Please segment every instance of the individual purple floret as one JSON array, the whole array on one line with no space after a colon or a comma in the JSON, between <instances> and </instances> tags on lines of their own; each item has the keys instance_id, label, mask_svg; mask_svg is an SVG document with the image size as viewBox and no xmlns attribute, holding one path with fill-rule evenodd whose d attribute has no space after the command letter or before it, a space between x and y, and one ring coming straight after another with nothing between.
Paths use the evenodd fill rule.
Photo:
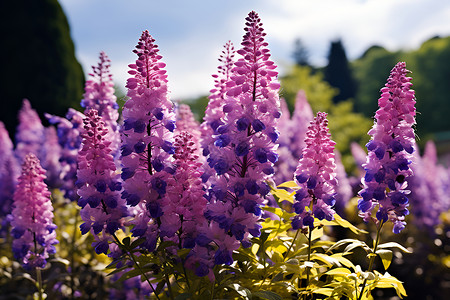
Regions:
<instances>
[{"instance_id":1,"label":"individual purple floret","mask_svg":"<svg viewBox=\"0 0 450 300\"><path fill-rule=\"evenodd\" d=\"M334 150L335 142L331 140L328 126L327 113L318 112L317 115L311 123L306 134L305 143L305 147L302 152L302 157L299 161L298 166L294 174L294 178L299 187L295 194L295 202L293 205L296 215L292 220L292 225L293 229L299 229L307 226L312 230L314 227L314 217L320 220L333 220L335 212L332 207L336 201L336 187L337 183L336 174L336 168Z\"/></svg>"},{"instance_id":2,"label":"individual purple floret","mask_svg":"<svg viewBox=\"0 0 450 300\"><path fill-rule=\"evenodd\" d=\"M215 171L215 175L209 178L209 188L207 198L209 202L205 215L209 220L219 226L210 226L211 230L198 243L204 244L208 239L215 242L218 248L215 254L215 264L231 264L233 260L231 255L233 250L239 247L239 242L244 246L250 246L249 236L259 236L261 227L258 223L261 213L261 207L266 202L264 196L268 194L269 188L266 182L274 172L273 165L278 159L275 143L278 137L278 133L275 128L276 120L281 116L278 92L280 86L277 80L276 66L270 59L270 53L264 38L265 34L259 16L253 10L246 19L246 33L243 39L242 48L236 52L243 57L235 63L230 80L226 83L227 91L224 97L222 109L223 113L218 126L214 130L214 147L210 147L210 152L207 157L208 165Z\"/></svg>"},{"instance_id":3,"label":"individual purple floret","mask_svg":"<svg viewBox=\"0 0 450 300\"><path fill-rule=\"evenodd\" d=\"M50 193L44 181L45 177L45 170L41 167L38 159L35 155L30 153L24 157L24 161L22 165L22 172L18 180L18 184L14 196L14 208L12 212L12 219L11 223L12 229L11 233L14 238L12 248L15 258L20 261L23 266L28 269L38 267L43 268L46 264L46 260L50 254L55 254L55 249L54 245L58 243L55 230L56 226L53 222L53 209L50 197Z\"/></svg>"},{"instance_id":4,"label":"individual purple floret","mask_svg":"<svg viewBox=\"0 0 450 300\"><path fill-rule=\"evenodd\" d=\"M7 228L9 223L7 217L12 211L13 194L17 183L17 179L20 173L20 167L14 154L14 146L5 127L3 122L0 121L0 196L0 226L1 224L0 234L2 237Z\"/></svg>"},{"instance_id":5,"label":"individual purple floret","mask_svg":"<svg viewBox=\"0 0 450 300\"><path fill-rule=\"evenodd\" d=\"M133 76L127 80L128 98L123 109L124 124L121 128L122 140L121 152L122 158L122 175L124 190L121 197L126 200L128 205L135 207L136 213L132 222L134 226L132 230L133 236L146 238L146 242L141 246L151 251L154 249L158 235L158 220L163 214L162 203L166 193L167 179L175 171L172 162L172 155L176 152L173 143L173 132L175 128L175 119L173 111L173 105L168 98L167 85L167 77L164 63L160 61L162 57L158 54L159 50L148 31L144 31L134 52L138 57L136 63L128 65L131 69L128 73Z\"/></svg>"},{"instance_id":6,"label":"individual purple floret","mask_svg":"<svg viewBox=\"0 0 450 300\"><path fill-rule=\"evenodd\" d=\"M91 109L86 112L86 117L84 120L84 126L82 147L78 155L78 164L77 181L79 198L78 203L82 208L80 214L84 222L80 227L82 235L90 231L96 236L95 249L97 253L106 253L109 248L108 241L113 239L110 237L120 228L122 228L124 219L128 214L125 200L121 198L122 183L116 169L110 146L111 142L107 140L108 130L105 123L95 109Z\"/></svg>"},{"instance_id":7,"label":"individual purple floret","mask_svg":"<svg viewBox=\"0 0 450 300\"><path fill-rule=\"evenodd\" d=\"M92 66L93 72L89 74L91 78L85 82L85 92L81 101L81 106L87 110L92 108L98 110L98 115L102 117L108 129L108 133L106 139L110 141L111 143L110 147L114 156L118 153L120 145L120 136L117 121L119 117L117 99L114 93L114 84L110 70L110 60L103 50L99 56L99 62L97 66Z\"/></svg>"},{"instance_id":8,"label":"individual purple floret","mask_svg":"<svg viewBox=\"0 0 450 300\"><path fill-rule=\"evenodd\" d=\"M372 210L377 207L376 220L384 222L390 221L394 222L393 233L399 233L405 226L404 217L410 213L407 208L408 202L407 178L413 174L410 165L414 150L414 127L416 111L414 91L410 89L412 85L411 78L406 76L408 72L405 62L399 62L392 70L385 86L381 90L381 96L378 101L379 107L375 115L375 122L369 133L372 137L366 146L368 150L367 162L363 165L366 172L362 181L364 188L358 193L362 197L358 202L358 207L361 212L360 214L367 223L371 218Z\"/></svg>"}]
</instances>

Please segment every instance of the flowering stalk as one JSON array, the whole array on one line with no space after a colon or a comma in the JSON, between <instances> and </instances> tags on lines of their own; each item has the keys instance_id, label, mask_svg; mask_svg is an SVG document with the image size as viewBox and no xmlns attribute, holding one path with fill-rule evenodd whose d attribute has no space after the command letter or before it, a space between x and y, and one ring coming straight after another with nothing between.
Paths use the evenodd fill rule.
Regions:
<instances>
[{"instance_id":1,"label":"flowering stalk","mask_svg":"<svg viewBox=\"0 0 450 300\"><path fill-rule=\"evenodd\" d=\"M14 154L14 146L4 125L0 120L0 195L0 236L3 236L6 232L9 225L9 221L7 216L11 213L12 202L14 192L19 174L20 174L20 167Z\"/></svg>"},{"instance_id":2,"label":"flowering stalk","mask_svg":"<svg viewBox=\"0 0 450 300\"><path fill-rule=\"evenodd\" d=\"M224 114L222 109L227 90L227 83L230 79L235 59L235 50L232 42L228 41L224 46L222 53L219 58L220 65L218 67L218 74L213 74L214 82L214 89L210 90L209 101L205 111L204 121L201 125L201 144L203 151L203 155L206 156L210 154L210 147L212 147L214 143L214 139L213 135L219 126L224 124L221 119Z\"/></svg>"},{"instance_id":3,"label":"flowering stalk","mask_svg":"<svg viewBox=\"0 0 450 300\"><path fill-rule=\"evenodd\" d=\"M380 238L381 229L386 222L390 221L394 223L393 232L398 233L403 230L406 224L404 220L409 213L407 208L408 204L407 178L413 175L410 166L414 150L414 130L416 109L414 91L410 89L412 85L411 78L406 76L408 72L405 62L398 62L392 70L385 86L381 90L381 96L378 101L379 107L375 115L375 122L369 133L372 137L367 146L368 152L367 161L363 166L366 172L362 182L365 188L358 193L362 197L357 203L365 222L372 220L377 224L377 235L372 254L370 258L368 271L371 272ZM367 277L363 282L358 300L362 299L367 281ZM377 206L376 218L372 218L372 210Z\"/></svg>"},{"instance_id":4,"label":"flowering stalk","mask_svg":"<svg viewBox=\"0 0 450 300\"><path fill-rule=\"evenodd\" d=\"M45 171L40 165L38 158L33 153L25 156L22 166L22 172L19 178L16 190L13 197L14 203L14 208L12 212L12 229L11 233L15 239L12 246L15 258L21 262L25 269L38 268L43 268L46 264L46 260L50 254L55 254L55 249L54 245L58 243L56 239L56 225L53 224L53 209L50 197L50 193L44 181L45 177Z\"/></svg>"},{"instance_id":5,"label":"flowering stalk","mask_svg":"<svg viewBox=\"0 0 450 300\"><path fill-rule=\"evenodd\" d=\"M364 167L366 173L362 181L364 188L358 193L362 197L358 202L358 206L365 221L373 220L377 223L381 221L385 223L389 221L394 222L393 232L398 233L406 226L405 217L408 213L407 183L405 179L413 175L410 167L414 146L414 131L412 127L415 123L415 100L414 91L410 89L412 85L411 78L406 76L408 71L404 62L399 62L392 70L385 86L381 91L381 96L378 101L379 107L375 115L375 123L369 133L372 137L366 146L369 152ZM371 217L372 210L377 206L376 219Z\"/></svg>"},{"instance_id":6,"label":"flowering stalk","mask_svg":"<svg viewBox=\"0 0 450 300\"><path fill-rule=\"evenodd\" d=\"M64 191L64 197L72 201L78 201L78 195L76 191L77 169L77 157L81 144L82 139L81 137L82 127L84 116L83 114L71 108L70 108L65 118L47 114L46 117L51 124L56 124L57 128L58 141L62 149L60 158L61 170L60 176L61 180L61 184L60 189Z\"/></svg>"},{"instance_id":7,"label":"flowering stalk","mask_svg":"<svg viewBox=\"0 0 450 300\"><path fill-rule=\"evenodd\" d=\"M134 52L139 56L135 64L130 64L129 74L133 75L127 82L129 100L125 103L123 111L124 124L121 129L122 139L121 151L123 168L121 176L124 181L123 187L122 198L126 200L128 205L136 207L134 217L131 222L134 226L132 230L133 236L145 238L145 242L141 246L152 252L155 248L159 233L160 217L164 214L163 205L163 199L166 193L167 180L174 171L171 155L175 153L173 145L173 132L175 128L175 121L172 104L167 97L167 77L164 63L160 62L161 57L158 53L159 49L148 31L144 31Z\"/></svg>"},{"instance_id":8,"label":"flowering stalk","mask_svg":"<svg viewBox=\"0 0 450 300\"><path fill-rule=\"evenodd\" d=\"M85 113L89 109L97 109L98 115L102 117L108 129L108 133L106 139L111 142L110 148L114 157L118 152L120 144L120 135L118 129L117 119L119 118L117 99L114 93L114 84L110 70L110 60L105 52L101 51L99 57L99 62L97 66L92 66L92 73L88 74L92 77L85 82L85 92L81 101L81 106L85 109Z\"/></svg>"},{"instance_id":9,"label":"flowering stalk","mask_svg":"<svg viewBox=\"0 0 450 300\"><path fill-rule=\"evenodd\" d=\"M311 123L306 134L305 147L302 152L302 157L294 174L294 178L299 187L295 194L295 202L293 207L297 215L292 219L292 226L295 230L308 226L311 231L314 227L314 216L320 220L333 220L335 211L331 208L335 203L337 179L336 178L336 168L334 150L335 142L331 140L327 125L329 121L326 119L327 113L318 112L317 115Z\"/></svg>"},{"instance_id":10,"label":"flowering stalk","mask_svg":"<svg viewBox=\"0 0 450 300\"><path fill-rule=\"evenodd\" d=\"M218 126L214 131L214 147L211 147L207 159L209 166L215 170L215 176L210 176L208 196L209 204L205 214L212 223L210 232L205 234L207 238L202 237L199 242L204 245L208 239L214 241L218 248L215 254L215 264L229 264L233 262L232 251L238 248L240 243L244 246L250 246L249 236L259 236L261 226L257 223L261 214L261 207L265 202L264 197L269 191L269 187L265 182L274 173L273 166L278 157L275 151L278 134L275 129L276 119L280 117L278 92L279 84L276 79L277 75L275 64L271 61L267 42L263 41L265 34L258 14L251 11L246 19L246 32L242 44L243 48L236 52L243 56L235 63L230 80L226 83L227 91L224 97L223 113Z\"/></svg>"},{"instance_id":11,"label":"flowering stalk","mask_svg":"<svg viewBox=\"0 0 450 300\"><path fill-rule=\"evenodd\" d=\"M84 222L80 227L82 234L92 231L96 239L95 246L95 250L98 254L102 253L107 254L112 237L118 229L123 227L124 218L128 215L127 208L124 201L120 196L120 192L122 188L120 177L117 173L110 147L111 142L106 140L108 130L104 122L95 109L91 109L86 112L86 117L84 120L84 126L82 147L78 155L78 195L80 196L78 203L82 208L80 213L81 217Z\"/></svg>"}]
</instances>

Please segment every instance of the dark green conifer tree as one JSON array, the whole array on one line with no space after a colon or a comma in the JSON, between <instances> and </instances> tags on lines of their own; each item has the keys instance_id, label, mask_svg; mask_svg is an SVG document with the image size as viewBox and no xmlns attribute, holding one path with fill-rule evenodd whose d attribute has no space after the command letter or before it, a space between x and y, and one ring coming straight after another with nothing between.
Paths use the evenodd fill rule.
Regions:
<instances>
[{"instance_id":1,"label":"dark green conifer tree","mask_svg":"<svg viewBox=\"0 0 450 300\"><path fill-rule=\"evenodd\" d=\"M44 112L60 115L64 115L69 107L79 107L79 103L82 96L84 83L84 74L81 66L75 57L74 45L71 39L69 25L65 15L57 0L14 0L14 1L0 1L0 30L2 42L0 53L0 84L2 107L0 111L0 118L5 124L8 130L12 133L17 125L17 113L21 106L22 98L28 98L42 118Z\"/></svg>"},{"instance_id":2,"label":"dark green conifer tree","mask_svg":"<svg viewBox=\"0 0 450 300\"><path fill-rule=\"evenodd\" d=\"M338 88L339 92L333 99L333 102L336 103L349 99L353 99L356 94L356 83L352 76L351 70L348 62L344 47L343 46L341 40L332 41L328 57L328 64L324 70L324 79L332 86Z\"/></svg>"}]
</instances>

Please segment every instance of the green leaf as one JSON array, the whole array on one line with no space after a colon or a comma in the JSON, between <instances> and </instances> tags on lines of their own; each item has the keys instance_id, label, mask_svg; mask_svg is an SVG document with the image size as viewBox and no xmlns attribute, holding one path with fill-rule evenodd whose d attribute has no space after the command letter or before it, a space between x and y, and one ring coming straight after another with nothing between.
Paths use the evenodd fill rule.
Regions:
<instances>
[{"instance_id":1,"label":"green leaf","mask_svg":"<svg viewBox=\"0 0 450 300\"><path fill-rule=\"evenodd\" d=\"M339 216L336 212L334 215L334 220L330 221L326 220L321 220L315 219L314 225L317 226L323 225L334 226L339 226L350 229L350 230L356 234L367 233L367 231L359 229L348 221Z\"/></svg>"},{"instance_id":2,"label":"green leaf","mask_svg":"<svg viewBox=\"0 0 450 300\"><path fill-rule=\"evenodd\" d=\"M296 181L286 181L288 182L281 183L281 184L276 187L280 188L298 188L298 185L294 182Z\"/></svg>"},{"instance_id":3,"label":"green leaf","mask_svg":"<svg viewBox=\"0 0 450 300\"><path fill-rule=\"evenodd\" d=\"M260 291L253 293L252 296L255 296L263 299L272 300L282 300L282 297L276 293L270 291L260 290Z\"/></svg>"},{"instance_id":4,"label":"green leaf","mask_svg":"<svg viewBox=\"0 0 450 300\"><path fill-rule=\"evenodd\" d=\"M319 294L326 295L328 297L330 297L333 293L333 289L327 288L320 288L313 290L314 295L315 294Z\"/></svg>"},{"instance_id":5,"label":"green leaf","mask_svg":"<svg viewBox=\"0 0 450 300\"><path fill-rule=\"evenodd\" d=\"M140 238L135 240L131 243L130 248L130 249L134 249L146 241L144 240L146 239Z\"/></svg>"},{"instance_id":6,"label":"green leaf","mask_svg":"<svg viewBox=\"0 0 450 300\"><path fill-rule=\"evenodd\" d=\"M244 299L251 299L251 297L252 293L246 288L245 288L238 284L234 283L230 284L227 286L237 292L240 296L244 297Z\"/></svg>"},{"instance_id":7,"label":"green leaf","mask_svg":"<svg viewBox=\"0 0 450 300\"><path fill-rule=\"evenodd\" d=\"M345 268L335 268L330 270L325 273L327 275L338 275L346 277L346 276L351 274L351 271Z\"/></svg>"},{"instance_id":8,"label":"green leaf","mask_svg":"<svg viewBox=\"0 0 450 300\"><path fill-rule=\"evenodd\" d=\"M384 249L380 249L375 252L380 256L384 267L386 271L392 262L393 254L391 250Z\"/></svg>"},{"instance_id":9,"label":"green leaf","mask_svg":"<svg viewBox=\"0 0 450 300\"><path fill-rule=\"evenodd\" d=\"M406 253L413 253L401 245L395 242L389 242L387 243L386 243L378 245L378 248L382 248L380 249L387 248L397 248Z\"/></svg>"},{"instance_id":10,"label":"green leaf","mask_svg":"<svg viewBox=\"0 0 450 300\"><path fill-rule=\"evenodd\" d=\"M283 201L287 201L293 203L294 203L293 197L294 197L295 192L290 193L287 191L283 189L273 189L272 187L271 191L272 195L273 195L277 198L279 202Z\"/></svg>"}]
</instances>

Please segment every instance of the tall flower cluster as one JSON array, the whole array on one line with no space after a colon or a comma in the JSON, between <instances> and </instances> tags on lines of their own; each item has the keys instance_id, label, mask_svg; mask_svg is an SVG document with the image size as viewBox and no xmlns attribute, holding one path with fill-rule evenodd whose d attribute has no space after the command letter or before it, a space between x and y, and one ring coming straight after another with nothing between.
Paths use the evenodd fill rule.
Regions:
<instances>
[{"instance_id":1,"label":"tall flower cluster","mask_svg":"<svg viewBox=\"0 0 450 300\"><path fill-rule=\"evenodd\" d=\"M11 213L12 207L13 195L20 171L20 167L14 155L14 146L5 127L3 122L0 121L0 194L0 223L1 231L7 227L8 222L6 216Z\"/></svg>"},{"instance_id":2,"label":"tall flower cluster","mask_svg":"<svg viewBox=\"0 0 450 300\"><path fill-rule=\"evenodd\" d=\"M58 243L55 230L56 226L53 223L53 209L50 197L50 193L44 181L45 177L45 170L41 167L38 159L35 155L30 153L24 157L24 161L22 165L22 172L18 180L17 187L14 194L14 208L12 212L12 219L11 224L13 228L11 232L14 238L12 247L15 258L21 262L25 268L44 267L49 254L55 254L55 249L54 245Z\"/></svg>"},{"instance_id":3,"label":"tall flower cluster","mask_svg":"<svg viewBox=\"0 0 450 300\"><path fill-rule=\"evenodd\" d=\"M127 80L127 84L129 100L125 103L123 111L124 124L121 129L122 139L121 151L123 168L121 177L124 181L122 197L132 206L136 206L132 232L134 236L145 237L147 242L142 245L151 251L155 246L159 231L158 220L163 214L162 204L166 193L167 179L174 171L172 164L172 156L175 152L173 144L173 132L175 128L175 119L173 111L173 106L167 95L167 77L164 63L160 61L162 57L158 53L159 49L148 31L144 31L134 51L138 57L135 64L130 64L129 74L133 76Z\"/></svg>"},{"instance_id":4,"label":"tall flower cluster","mask_svg":"<svg viewBox=\"0 0 450 300\"><path fill-rule=\"evenodd\" d=\"M436 148L432 141L428 141L425 147L424 155L421 158L417 151L413 152L414 158L414 163L411 167L415 175L407 179L411 194L409 198L413 211L414 219L413 221L416 226L422 229L427 229L431 232L435 231L433 227L441 223L440 214L446 211L450 208L450 196L444 189L450 185L450 175L449 170L438 164Z\"/></svg>"},{"instance_id":5,"label":"tall flower cluster","mask_svg":"<svg viewBox=\"0 0 450 300\"><path fill-rule=\"evenodd\" d=\"M299 90L296 97L295 104L295 109L291 119L289 115L287 104L282 100L282 116L280 120L278 128L280 132L279 146L278 151L280 158L275 165L275 183L278 184L292 179L292 175L297 168L298 162L302 155L302 151L305 146L305 138L308 127L314 116L311 108L307 100L305 92L303 90Z\"/></svg>"},{"instance_id":6,"label":"tall flower cluster","mask_svg":"<svg viewBox=\"0 0 450 300\"><path fill-rule=\"evenodd\" d=\"M65 118L57 116L53 116L48 114L46 116L50 123L56 124L57 128L58 141L62 149L59 161L60 161L61 171L60 175L61 183L60 189L63 190L66 198L72 201L78 200L78 196L76 192L76 188L75 184L77 179L76 172L77 174L77 158L78 152L81 146L81 133L83 129L83 123L84 115L74 109L70 108Z\"/></svg>"},{"instance_id":7,"label":"tall flower cluster","mask_svg":"<svg viewBox=\"0 0 450 300\"><path fill-rule=\"evenodd\" d=\"M110 147L112 150L114 155L118 152L120 144L120 134L119 134L117 121L119 117L117 99L114 93L114 84L110 70L110 60L105 52L101 51L99 57L99 62L97 66L92 66L92 73L89 74L91 78L85 82L85 92L82 100L81 101L81 105L86 111L91 108L96 109L108 128L107 138L111 143Z\"/></svg>"},{"instance_id":8,"label":"tall flower cluster","mask_svg":"<svg viewBox=\"0 0 450 300\"><path fill-rule=\"evenodd\" d=\"M226 96L227 88L227 83L230 79L235 59L235 50L232 42L228 41L224 46L222 53L219 58L220 65L218 67L218 74L213 74L214 82L214 89L210 90L209 101L205 111L204 121L201 125L201 146L203 150L203 155L206 156L210 154L210 147L213 147L214 141L213 135L219 126L224 124L221 119L223 117L224 113L222 108L224 104L224 100Z\"/></svg>"},{"instance_id":9,"label":"tall flower cluster","mask_svg":"<svg viewBox=\"0 0 450 300\"><path fill-rule=\"evenodd\" d=\"M198 145L194 142L193 135L186 131L176 133L174 145L175 149L174 159L174 163L176 170L172 177L168 178L167 196L164 200L164 214L161 218L161 235L173 238L176 234L175 242L185 248L193 248L198 234L198 227L206 221L203 214L205 209L206 204L201 177L202 174L201 169L202 163L200 162L197 149Z\"/></svg>"},{"instance_id":10,"label":"tall flower cluster","mask_svg":"<svg viewBox=\"0 0 450 300\"><path fill-rule=\"evenodd\" d=\"M200 141L201 137L200 124L195 118L189 106L185 104L179 104L176 108L176 126L175 135L182 133L184 131L189 132L192 136L192 141L194 144L196 149L196 153L200 155L201 154L200 149Z\"/></svg>"},{"instance_id":11,"label":"tall flower cluster","mask_svg":"<svg viewBox=\"0 0 450 300\"><path fill-rule=\"evenodd\" d=\"M36 155L39 159L42 159L41 154L41 150L44 143L45 139L44 127L37 113L31 106L29 100L24 99L20 110L18 115L19 123L17 129L15 138L16 144L16 156L21 164L28 153L32 153Z\"/></svg>"},{"instance_id":12,"label":"tall flower cluster","mask_svg":"<svg viewBox=\"0 0 450 300\"><path fill-rule=\"evenodd\" d=\"M311 123L306 134L305 143L305 147L302 152L302 157L299 161L298 166L294 174L294 179L300 188L295 194L295 202L293 207L297 215L292 219L292 228L297 229L308 226L310 229L314 228L314 216L320 220L332 220L335 212L332 207L335 203L337 179L336 178L336 168L334 152L335 142L331 140L328 126L327 113L318 112L317 115Z\"/></svg>"},{"instance_id":13,"label":"tall flower cluster","mask_svg":"<svg viewBox=\"0 0 450 300\"><path fill-rule=\"evenodd\" d=\"M208 164L215 171L215 175L210 177L209 182L208 198L209 202L205 215L212 223L208 238L218 244L218 249L215 254L215 264L229 264L233 262L231 254L233 250L238 248L240 243L245 246L250 246L249 236L259 236L261 227L258 223L261 213L260 207L265 201L264 197L269 191L269 187L265 182L274 173L273 164L277 161L276 147L275 143L278 137L278 133L275 128L276 119L280 117L278 91L280 86L276 79L277 75L276 66L271 60L267 42L265 42L261 20L256 12L251 12L246 19L246 27L241 49L236 52L243 57L236 62L229 80L226 84L227 90L224 96L223 115L213 133L214 147L210 147L210 152L207 158ZM202 245L208 239L202 239Z\"/></svg>"},{"instance_id":14,"label":"tall flower cluster","mask_svg":"<svg viewBox=\"0 0 450 300\"><path fill-rule=\"evenodd\" d=\"M407 183L405 179L411 176L412 172L410 167L412 155L414 148L414 131L412 127L415 123L415 98L414 91L410 89L412 85L411 78L406 76L408 72L405 62L399 62L392 70L385 86L381 90L381 96L378 101L379 107L375 115L375 122L369 133L372 137L366 146L369 152L364 167L366 173L362 181L364 188L358 193L362 197L358 202L358 206L365 221L370 220L372 210L377 207L376 220L384 222L390 221L394 223L393 232L398 234L405 226L404 218L408 213Z\"/></svg>"},{"instance_id":15,"label":"tall flower cluster","mask_svg":"<svg viewBox=\"0 0 450 300\"><path fill-rule=\"evenodd\" d=\"M80 227L82 234L92 231L96 238L95 251L98 253L107 253L109 246L108 242L118 229L122 227L124 219L128 214L125 200L121 198L120 192L122 188L120 177L116 170L110 146L111 142L107 140L108 130L105 123L95 109L91 109L86 112L86 117L84 120L84 130L82 134L82 147L78 155L78 195L80 196L78 203L82 208L80 214L84 222Z\"/></svg>"}]
</instances>

